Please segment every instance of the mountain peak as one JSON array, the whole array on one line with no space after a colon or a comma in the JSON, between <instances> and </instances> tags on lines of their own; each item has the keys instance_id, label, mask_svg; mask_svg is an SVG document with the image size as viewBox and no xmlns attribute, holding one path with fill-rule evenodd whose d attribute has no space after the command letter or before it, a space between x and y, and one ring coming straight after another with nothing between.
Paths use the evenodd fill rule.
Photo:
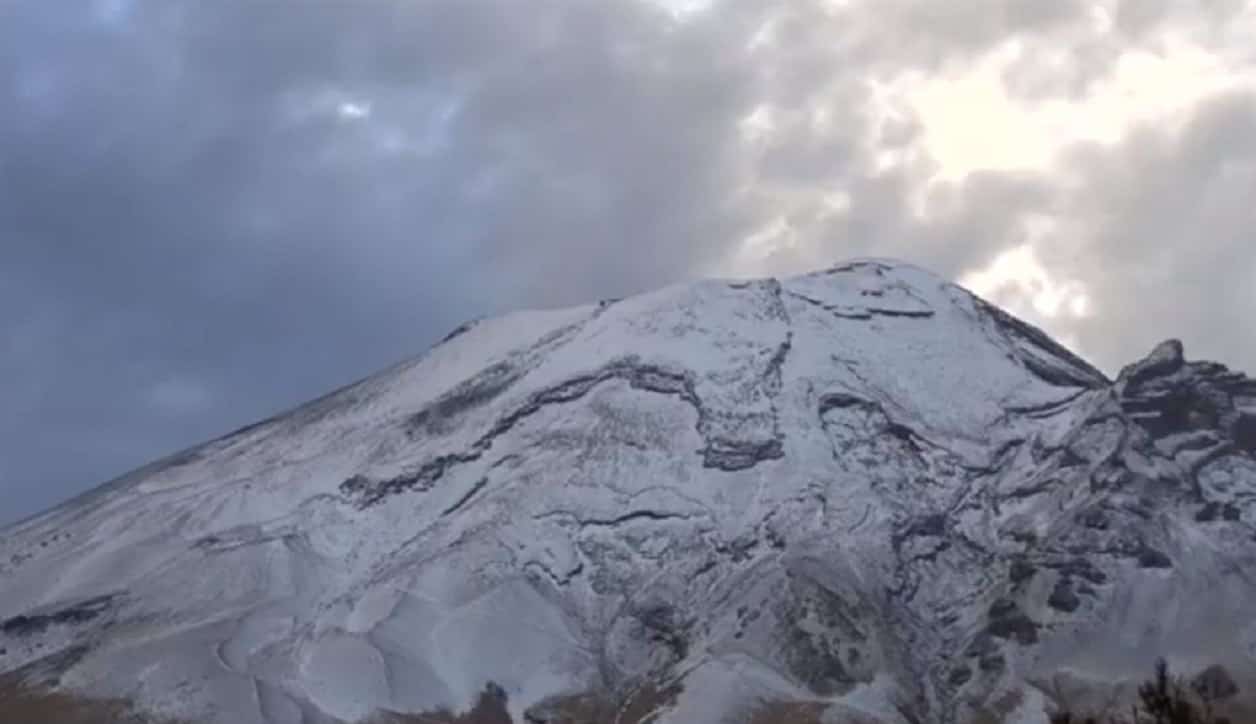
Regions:
<instances>
[{"instance_id":1,"label":"mountain peak","mask_svg":"<svg viewBox=\"0 0 1256 724\"><path fill-rule=\"evenodd\" d=\"M1022 721L1045 721L1048 693L1027 683L1064 672L1114 681L1146 663L1116 653L1209 641L1208 659L1242 687L1252 680L1240 664L1256 637L1241 601L1256 591L1230 571L1255 562L1246 523L1256 511L1252 384L1217 364L1184 362L1179 344L1167 343L1113 382L1044 333L929 272L894 260L863 259L789 279L703 281L572 309L522 312L463 326L422 356L288 413L157 463L6 532L0 549L0 672L41 672L62 693L133 700L139 709L201 723L357 722L384 712L466 711L488 696L515 721L561 721L564 706L627 708L641 692L653 692L663 723L736 721L764 700L874 715L881 721L962 721L1015 698ZM1167 625L1155 617L1205 589L1227 591Z\"/></svg>"}]
</instances>

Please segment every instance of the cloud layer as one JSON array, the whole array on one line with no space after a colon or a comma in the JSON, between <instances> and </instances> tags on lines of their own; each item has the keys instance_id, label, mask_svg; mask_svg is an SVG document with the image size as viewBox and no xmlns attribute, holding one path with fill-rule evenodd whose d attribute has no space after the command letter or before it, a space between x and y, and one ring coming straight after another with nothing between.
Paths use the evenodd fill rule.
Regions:
<instances>
[{"instance_id":1,"label":"cloud layer","mask_svg":"<svg viewBox=\"0 0 1256 724\"><path fill-rule=\"evenodd\" d=\"M0 522L24 515L161 454L303 400L418 351L465 318L512 308L585 302L700 276L792 273L857 254L903 256L963 281L1060 335L1112 371L1166 336L1181 336L1193 354L1256 370L1256 336L1246 334L1246 311L1256 306L1256 58L1256 3L1236 0L985 0L959 4L920 0L512 0L259 3L248 0L15 0L0 9L0 347L0 491Z\"/></svg>"}]
</instances>

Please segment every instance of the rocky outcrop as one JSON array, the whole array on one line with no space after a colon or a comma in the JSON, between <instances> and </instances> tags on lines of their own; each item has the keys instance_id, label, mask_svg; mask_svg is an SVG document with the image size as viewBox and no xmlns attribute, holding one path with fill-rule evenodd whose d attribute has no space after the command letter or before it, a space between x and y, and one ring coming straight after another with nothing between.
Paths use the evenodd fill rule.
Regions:
<instances>
[{"instance_id":1,"label":"rocky outcrop","mask_svg":"<svg viewBox=\"0 0 1256 724\"><path fill-rule=\"evenodd\" d=\"M1196 467L1222 451L1233 449L1250 455L1256 453L1256 381L1214 362L1186 362L1180 340L1170 340L1161 344L1145 359L1122 370L1116 385L1122 409L1129 418L1172 453L1187 449L1201 453L1192 457Z\"/></svg>"}]
</instances>

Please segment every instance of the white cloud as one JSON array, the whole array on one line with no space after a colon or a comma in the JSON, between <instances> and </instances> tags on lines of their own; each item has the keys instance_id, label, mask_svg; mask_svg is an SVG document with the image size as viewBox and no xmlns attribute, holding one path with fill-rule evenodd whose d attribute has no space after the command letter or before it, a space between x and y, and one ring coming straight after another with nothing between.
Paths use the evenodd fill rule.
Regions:
<instances>
[{"instance_id":1,"label":"white cloud","mask_svg":"<svg viewBox=\"0 0 1256 724\"><path fill-rule=\"evenodd\" d=\"M683 20L691 16L707 10L718 0L647 0L661 7L678 19Z\"/></svg>"},{"instance_id":2,"label":"white cloud","mask_svg":"<svg viewBox=\"0 0 1256 724\"><path fill-rule=\"evenodd\" d=\"M118 27L126 23L134 9L134 0L95 0L93 7L94 14L99 21L107 26Z\"/></svg>"},{"instance_id":3,"label":"white cloud","mask_svg":"<svg viewBox=\"0 0 1256 724\"><path fill-rule=\"evenodd\" d=\"M371 114L371 107L369 103L349 101L342 101L336 108L337 113L342 119L349 120L358 120L368 118Z\"/></svg>"},{"instance_id":4,"label":"white cloud","mask_svg":"<svg viewBox=\"0 0 1256 724\"><path fill-rule=\"evenodd\" d=\"M1035 63L1038 73L1067 73L1068 47L1031 52L1019 38L1009 40L973 64L934 76L910 71L889 85L914 108L922 128L925 147L940 164L940 177L957 179L975 171L991 169L1049 170L1067 148L1081 141L1117 144L1137 125L1146 123L1181 124L1201 99L1236 88L1256 88L1256 66L1232 66L1219 51L1206 49L1180 38L1166 36L1153 48L1132 48L1118 53L1108 71L1097 78L1079 98L1060 95L1018 99L1007 86L1006 74L1015 63Z\"/></svg>"},{"instance_id":5,"label":"white cloud","mask_svg":"<svg viewBox=\"0 0 1256 724\"><path fill-rule=\"evenodd\" d=\"M1039 260L1032 245L1027 243L1002 252L987 267L967 273L960 279L960 283L980 295L1020 313L1039 317L1052 321L1089 316L1092 312L1090 299L1084 286L1077 281L1057 279Z\"/></svg>"},{"instance_id":6,"label":"white cloud","mask_svg":"<svg viewBox=\"0 0 1256 724\"><path fill-rule=\"evenodd\" d=\"M1089 353L1074 328L1074 321L1091 316L1094 312L1091 299L1084 284L1076 280L1060 278L1045 266L1037 256L1032 243L1026 243L1000 253L986 267L968 272L959 279L960 284L982 297L1001 306L1018 316L1041 326L1062 342L1084 357ZM1050 226L1049 220L1038 220L1043 226Z\"/></svg>"}]
</instances>

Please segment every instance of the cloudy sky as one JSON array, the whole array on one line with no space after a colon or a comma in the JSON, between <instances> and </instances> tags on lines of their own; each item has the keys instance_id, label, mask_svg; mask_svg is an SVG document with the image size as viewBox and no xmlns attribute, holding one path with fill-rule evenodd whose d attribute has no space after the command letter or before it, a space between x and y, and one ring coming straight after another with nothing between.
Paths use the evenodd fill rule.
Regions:
<instances>
[{"instance_id":1,"label":"cloudy sky","mask_svg":"<svg viewBox=\"0 0 1256 724\"><path fill-rule=\"evenodd\" d=\"M1256 56L1256 3L1243 0L62 0L0 0L0 521L16 519L155 457L282 409L418 352L464 319L514 308L580 303L699 277L786 274L857 255L897 256L934 268L1042 325L1110 372L1167 336L1183 337L1190 354L1256 370Z\"/></svg>"}]
</instances>

